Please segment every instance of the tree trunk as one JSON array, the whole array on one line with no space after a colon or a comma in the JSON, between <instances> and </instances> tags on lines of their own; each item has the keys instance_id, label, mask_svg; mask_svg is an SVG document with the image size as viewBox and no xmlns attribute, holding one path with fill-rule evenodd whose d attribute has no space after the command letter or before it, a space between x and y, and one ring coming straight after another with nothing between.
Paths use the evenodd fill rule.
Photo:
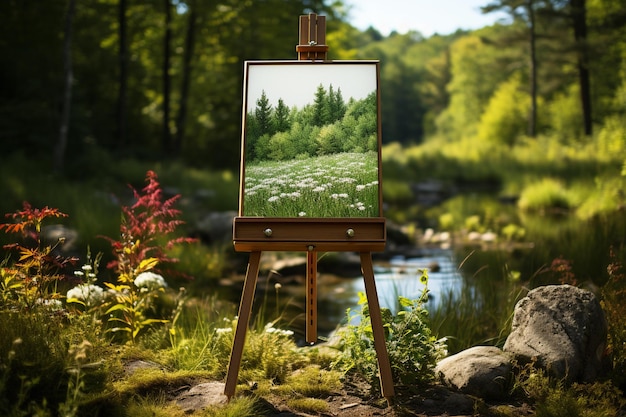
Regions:
<instances>
[{"instance_id":1,"label":"tree trunk","mask_svg":"<svg viewBox=\"0 0 626 417\"><path fill-rule=\"evenodd\" d=\"M171 5L170 0L164 0L165 10L165 26L164 47L163 70L162 76L163 82L163 122L162 151L166 154L171 151L171 133L169 125L170 115L170 83L171 83L169 71L170 63L171 24Z\"/></svg>"},{"instance_id":2,"label":"tree trunk","mask_svg":"<svg viewBox=\"0 0 626 417\"><path fill-rule=\"evenodd\" d=\"M118 55L119 69L119 87L117 107L117 124L118 148L124 148L127 144L127 89L128 67L128 49L126 16L127 0L119 0L119 51Z\"/></svg>"},{"instance_id":3,"label":"tree trunk","mask_svg":"<svg viewBox=\"0 0 626 417\"><path fill-rule=\"evenodd\" d=\"M68 7L65 17L64 39L63 50L64 80L64 86L61 110L61 116L58 142L55 149L53 165L55 171L59 172L63 170L64 164L64 159L67 146L71 107L72 86L73 78L71 47L72 43L73 21L75 13L76 0L69 0Z\"/></svg>"},{"instance_id":4,"label":"tree trunk","mask_svg":"<svg viewBox=\"0 0 626 417\"><path fill-rule=\"evenodd\" d=\"M534 6L534 0L528 0L527 4L529 24L530 70L529 68L530 76L530 91L531 101L529 118L528 123L528 136L532 137L536 137L537 123L537 68L536 45L536 26Z\"/></svg>"},{"instance_id":5,"label":"tree trunk","mask_svg":"<svg viewBox=\"0 0 626 417\"><path fill-rule=\"evenodd\" d=\"M585 0L571 0L570 4L572 8L572 17L574 34L577 50L578 48L577 62L579 77L579 83L585 135L592 135L592 113L591 96L590 77L588 65L589 62L586 43L587 37L586 10L586 4Z\"/></svg>"},{"instance_id":6,"label":"tree trunk","mask_svg":"<svg viewBox=\"0 0 626 417\"><path fill-rule=\"evenodd\" d=\"M179 111L177 122L176 140L174 145L176 154L180 154L185 132L185 123L187 111L188 94L192 69L191 63L193 55L195 42L196 20L197 22L196 2L194 0L188 4L189 10L188 24L185 42L185 47L184 51L181 95Z\"/></svg>"}]
</instances>

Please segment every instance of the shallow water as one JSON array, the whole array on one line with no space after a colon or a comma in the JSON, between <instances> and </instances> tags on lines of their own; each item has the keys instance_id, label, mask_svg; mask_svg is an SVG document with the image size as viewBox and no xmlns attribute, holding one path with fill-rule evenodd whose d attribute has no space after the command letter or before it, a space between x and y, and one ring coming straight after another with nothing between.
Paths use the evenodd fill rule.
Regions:
<instances>
[{"instance_id":1,"label":"shallow water","mask_svg":"<svg viewBox=\"0 0 626 417\"><path fill-rule=\"evenodd\" d=\"M376 288L381 307L389 308L392 312L397 313L397 296L403 296L410 299L420 298L425 286L420 282L421 270L427 268L429 277L428 283L429 297L426 307L431 311L437 308L438 301L444 295L458 296L462 290L463 278L457 269L451 251L439 250L418 258L393 257L389 262L381 263L375 263L374 268ZM318 316L322 326L335 324L335 326L346 319L346 309L358 310L359 292L365 292L364 281L361 276L353 278L329 282L322 280L318 283Z\"/></svg>"}]
</instances>

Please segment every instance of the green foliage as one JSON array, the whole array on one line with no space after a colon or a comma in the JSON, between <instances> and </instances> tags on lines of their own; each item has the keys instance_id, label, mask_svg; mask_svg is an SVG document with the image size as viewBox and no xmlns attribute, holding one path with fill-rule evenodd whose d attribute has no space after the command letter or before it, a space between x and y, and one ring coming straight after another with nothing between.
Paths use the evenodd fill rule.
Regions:
<instances>
[{"instance_id":1,"label":"green foliage","mask_svg":"<svg viewBox=\"0 0 626 417\"><path fill-rule=\"evenodd\" d=\"M396 382L408 387L412 387L430 382L434 376L434 369L438 361L447 355L445 338L439 340L432 334L428 320L428 312L424 306L428 298L428 291L427 287L428 275L426 270L422 270L420 280L425 286L420 298L413 300L398 296L399 310L395 316L387 309L382 309L383 324L386 332L386 344L391 364L393 377ZM364 294L360 293L359 304L361 308L360 312L347 311L348 325L339 332L339 346L340 354L337 363L345 372L351 371L357 373L366 379L374 390L378 373L376 356L367 300Z\"/></svg>"},{"instance_id":2,"label":"green foliage","mask_svg":"<svg viewBox=\"0 0 626 417\"><path fill-rule=\"evenodd\" d=\"M414 201L413 193L409 183L403 181L393 180L389 180L385 182L383 190L383 201L393 204L398 204L403 205L411 203Z\"/></svg>"},{"instance_id":3,"label":"green foliage","mask_svg":"<svg viewBox=\"0 0 626 417\"><path fill-rule=\"evenodd\" d=\"M328 155L343 152L356 152L361 153L378 150L378 126L376 100L376 92L361 100L352 100L347 105L343 100L340 89L334 90L332 84L326 90L321 84L317 90L314 102L300 109L293 107L290 112L280 97L276 109L272 108L264 91L254 110L248 113L246 120L246 159L249 164L264 161L287 161L305 156Z\"/></svg>"},{"instance_id":4,"label":"green foliage","mask_svg":"<svg viewBox=\"0 0 626 417\"><path fill-rule=\"evenodd\" d=\"M545 178L537 183L527 186L523 191L518 202L519 208L526 211L545 212L552 212L567 211L574 207L574 203L564 186L560 181L550 178Z\"/></svg>"},{"instance_id":5,"label":"green foliage","mask_svg":"<svg viewBox=\"0 0 626 417\"><path fill-rule=\"evenodd\" d=\"M486 142L496 142L511 146L516 142L517 137L523 135L526 131L527 123L525 119L530 103L530 97L521 90L521 81L519 73L515 75L505 82L501 83L490 99L481 117L478 128L477 135L477 139Z\"/></svg>"},{"instance_id":6,"label":"green foliage","mask_svg":"<svg viewBox=\"0 0 626 417\"><path fill-rule=\"evenodd\" d=\"M556 381L546 375L544 371L536 368L531 364L519 369L516 375L515 390L521 392L535 404L535 414L539 417L568 417L573 416L588 417L619 416L626 406L622 392L610 382L598 382L590 384L574 384L567 386L561 381Z\"/></svg>"},{"instance_id":7,"label":"green foliage","mask_svg":"<svg viewBox=\"0 0 626 417\"><path fill-rule=\"evenodd\" d=\"M0 382L0 414L8 416L20 416L35 415L36 410L47 409L47 402L55 404L65 399L65 384L66 378L65 366L68 353L65 341L62 335L62 323L59 316L45 312L24 314L20 314L4 311L0 313Z\"/></svg>"},{"instance_id":8,"label":"green foliage","mask_svg":"<svg viewBox=\"0 0 626 417\"><path fill-rule=\"evenodd\" d=\"M581 107L579 103L580 97L579 87L573 83L567 90L556 94L549 103L546 103L548 109L547 114L549 121L548 123L555 135L559 137L562 141L567 141L573 143L579 141L583 132L583 127L580 121L582 117Z\"/></svg>"},{"instance_id":9,"label":"green foliage","mask_svg":"<svg viewBox=\"0 0 626 417\"><path fill-rule=\"evenodd\" d=\"M623 262L618 257L618 255L613 248L611 251L611 262L607 268L609 276L609 280L602 288L602 297L601 304L607 320L608 330L608 340L609 344L608 348L613 364L613 379L616 385L624 389L626 388L626 319L626 306L623 301L626 294L626 273Z\"/></svg>"},{"instance_id":10,"label":"green foliage","mask_svg":"<svg viewBox=\"0 0 626 417\"><path fill-rule=\"evenodd\" d=\"M491 97L495 87L508 77L506 73L492 70L491 66L497 63L497 57L505 50L499 50L481 40L480 36L478 34L464 37L451 44L451 59L450 63L452 78L447 86L450 96L449 106L437 117L437 125L438 133L444 135L449 139L460 139L464 137L470 137L474 135L482 112Z\"/></svg>"}]
</instances>

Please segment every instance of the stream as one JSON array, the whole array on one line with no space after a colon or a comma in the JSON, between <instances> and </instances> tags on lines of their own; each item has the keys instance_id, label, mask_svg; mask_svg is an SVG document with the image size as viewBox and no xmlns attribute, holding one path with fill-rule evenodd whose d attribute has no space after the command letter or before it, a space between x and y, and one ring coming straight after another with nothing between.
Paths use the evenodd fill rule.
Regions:
<instances>
[{"instance_id":1,"label":"stream","mask_svg":"<svg viewBox=\"0 0 626 417\"><path fill-rule=\"evenodd\" d=\"M375 262L374 267L376 289L381 307L390 309L393 313L397 313L397 296L403 296L410 299L416 299L421 296L424 286L420 281L421 269L428 269L429 278L428 282L429 298L425 308L432 311L437 308L438 300L444 295L455 297L459 295L462 288L463 280L462 276L455 266L452 252L447 250L438 250L427 253L418 258L395 257L384 263ZM359 311L359 292L365 292L364 279L360 276L353 278L343 278L339 280L331 280L319 279L318 284L318 317L320 333L324 334L335 329L338 324L346 321L346 310Z\"/></svg>"}]
</instances>

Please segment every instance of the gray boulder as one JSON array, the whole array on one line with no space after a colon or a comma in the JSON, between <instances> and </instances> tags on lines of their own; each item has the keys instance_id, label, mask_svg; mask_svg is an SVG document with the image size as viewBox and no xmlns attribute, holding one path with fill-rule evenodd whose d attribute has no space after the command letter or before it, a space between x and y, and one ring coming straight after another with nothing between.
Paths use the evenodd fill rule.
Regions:
<instances>
[{"instance_id":1,"label":"gray boulder","mask_svg":"<svg viewBox=\"0 0 626 417\"><path fill-rule=\"evenodd\" d=\"M510 383L512 379L512 368L510 357L497 347L485 346L476 346L460 352L441 360L435 368L435 373L438 379L444 384L463 393L486 399L498 399L505 398L509 392Z\"/></svg>"},{"instance_id":2,"label":"gray boulder","mask_svg":"<svg viewBox=\"0 0 626 417\"><path fill-rule=\"evenodd\" d=\"M551 285L537 288L529 292L527 296L518 302L515 308L511 332L504 345L504 351L510 353L523 362L533 361L538 366L548 371L552 376L570 382L589 382L598 378L603 368L603 353L606 347L607 325L599 302L592 292L568 285Z\"/></svg>"},{"instance_id":3,"label":"gray boulder","mask_svg":"<svg viewBox=\"0 0 626 417\"><path fill-rule=\"evenodd\" d=\"M224 212L210 212L198 219L192 227L195 229L193 233L194 236L199 238L206 243L224 243L232 241L233 233L233 219L238 213L234 211L226 211Z\"/></svg>"}]
</instances>

